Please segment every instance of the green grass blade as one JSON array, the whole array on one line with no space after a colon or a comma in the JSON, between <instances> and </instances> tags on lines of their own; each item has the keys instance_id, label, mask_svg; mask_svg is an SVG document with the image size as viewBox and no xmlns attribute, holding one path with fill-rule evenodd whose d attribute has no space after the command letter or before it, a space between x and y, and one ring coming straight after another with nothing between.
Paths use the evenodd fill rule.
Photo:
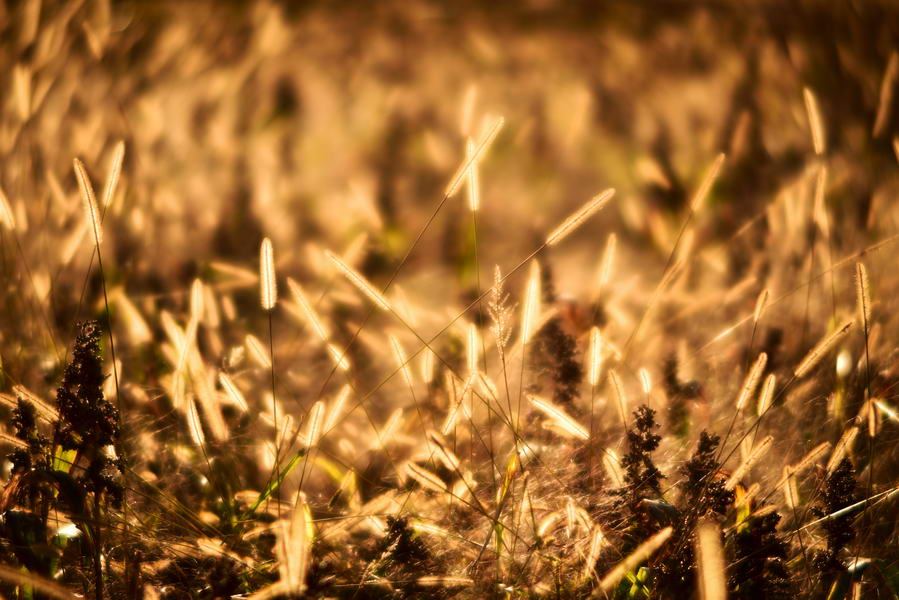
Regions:
<instances>
[{"instance_id":1,"label":"green grass blade","mask_svg":"<svg viewBox=\"0 0 899 600\"><path fill-rule=\"evenodd\" d=\"M298 451L291 459L278 475L276 479L270 482L263 491L247 512L252 513L256 511L262 503L266 501L277 489L279 489L284 480L297 465L305 455L305 451Z\"/></svg>"}]
</instances>

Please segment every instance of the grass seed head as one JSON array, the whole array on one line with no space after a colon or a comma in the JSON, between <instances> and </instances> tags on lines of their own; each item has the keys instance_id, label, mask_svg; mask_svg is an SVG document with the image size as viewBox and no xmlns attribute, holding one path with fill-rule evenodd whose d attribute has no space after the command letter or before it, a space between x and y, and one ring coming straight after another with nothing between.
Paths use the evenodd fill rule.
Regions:
<instances>
[{"instance_id":1,"label":"grass seed head","mask_svg":"<svg viewBox=\"0 0 899 600\"><path fill-rule=\"evenodd\" d=\"M547 246L553 246L559 243L573 231L582 225L594 214L604 207L614 195L615 190L610 188L595 196L577 211L571 215L560 225L548 235L545 242Z\"/></svg>"},{"instance_id":2,"label":"grass seed head","mask_svg":"<svg viewBox=\"0 0 899 600\"><path fill-rule=\"evenodd\" d=\"M73 162L74 168L79 185L88 223L93 233L95 244L99 246L102 242L102 237L101 216L98 209L93 189L89 177L83 164L77 157Z\"/></svg>"},{"instance_id":3,"label":"grass seed head","mask_svg":"<svg viewBox=\"0 0 899 600\"><path fill-rule=\"evenodd\" d=\"M277 302L277 286L274 263L272 243L270 239L266 237L262 241L260 249L260 292L262 308L267 311L271 311Z\"/></svg>"},{"instance_id":4,"label":"grass seed head","mask_svg":"<svg viewBox=\"0 0 899 600\"><path fill-rule=\"evenodd\" d=\"M798 378L802 378L808 374L833 347L847 334L853 325L853 321L849 320L844 322L833 332L824 338L808 353L794 370L794 375Z\"/></svg>"}]
</instances>

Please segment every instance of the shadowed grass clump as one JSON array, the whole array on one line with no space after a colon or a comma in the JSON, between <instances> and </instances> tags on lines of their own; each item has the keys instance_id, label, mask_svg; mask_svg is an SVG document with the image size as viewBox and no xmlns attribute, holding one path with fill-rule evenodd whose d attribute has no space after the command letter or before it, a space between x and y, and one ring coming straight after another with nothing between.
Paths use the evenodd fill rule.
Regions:
<instances>
[{"instance_id":1,"label":"shadowed grass clump","mask_svg":"<svg viewBox=\"0 0 899 600\"><path fill-rule=\"evenodd\" d=\"M826 576L830 578L846 571L847 564L851 562L844 553L856 535L851 515L828 519L822 526L826 534L826 548L816 552L814 559L815 566ZM813 508L811 513L821 518L833 514L858 502L857 485L854 468L849 458L843 458L831 474L827 476L823 486L823 496L821 505Z\"/></svg>"},{"instance_id":2,"label":"shadowed grass clump","mask_svg":"<svg viewBox=\"0 0 899 600\"><path fill-rule=\"evenodd\" d=\"M105 399L102 388L104 380L100 350L100 328L96 321L79 323L71 361L67 366L61 385L57 390L55 408L43 407L44 421L52 416L50 438L42 433L37 408L26 393L19 395L11 420L17 438L24 442L25 447L17 449L10 456L12 475L0 496L0 511L3 515L3 537L19 565L43 579L63 578L71 583L78 582L77 569L91 563L92 577L81 581L85 594L92 586L95 597L102 599L105 587L102 560L109 543L104 541L104 533L119 516L116 510L121 508L124 492L122 463L116 456L115 446L118 442L119 416L115 407Z\"/></svg>"}]
</instances>

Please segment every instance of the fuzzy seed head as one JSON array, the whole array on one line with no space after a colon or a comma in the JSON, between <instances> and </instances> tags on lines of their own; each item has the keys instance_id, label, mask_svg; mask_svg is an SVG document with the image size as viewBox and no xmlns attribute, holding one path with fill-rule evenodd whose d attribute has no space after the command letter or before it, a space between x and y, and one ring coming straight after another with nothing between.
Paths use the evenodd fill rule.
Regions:
<instances>
[{"instance_id":1,"label":"fuzzy seed head","mask_svg":"<svg viewBox=\"0 0 899 600\"><path fill-rule=\"evenodd\" d=\"M601 333L598 327L594 326L590 329L589 346L589 358L588 383L592 386L596 386L600 377L602 362L602 338Z\"/></svg>"},{"instance_id":2,"label":"fuzzy seed head","mask_svg":"<svg viewBox=\"0 0 899 600\"><path fill-rule=\"evenodd\" d=\"M394 334L390 334L389 339L396 364L402 375L407 387L411 389L414 384L408 358L399 340Z\"/></svg>"},{"instance_id":3,"label":"fuzzy seed head","mask_svg":"<svg viewBox=\"0 0 899 600\"><path fill-rule=\"evenodd\" d=\"M331 251L326 250L325 254L344 276L366 296L379 308L388 312L391 310L390 304L384 296L371 285L364 277Z\"/></svg>"},{"instance_id":4,"label":"fuzzy seed head","mask_svg":"<svg viewBox=\"0 0 899 600\"><path fill-rule=\"evenodd\" d=\"M262 240L260 250L260 291L262 308L267 311L273 310L277 301L277 288L273 255L273 247L270 239L267 237Z\"/></svg>"},{"instance_id":5,"label":"fuzzy seed head","mask_svg":"<svg viewBox=\"0 0 899 600\"><path fill-rule=\"evenodd\" d=\"M103 197L102 206L104 211L110 207L118 184L123 164L125 152L125 146L123 141L119 141L116 145L113 154L113 159L108 174L103 193Z\"/></svg>"},{"instance_id":6,"label":"fuzzy seed head","mask_svg":"<svg viewBox=\"0 0 899 600\"><path fill-rule=\"evenodd\" d=\"M829 351L847 334L853 325L853 321L849 320L840 325L834 332L824 338L807 354L796 368L794 373L797 378L801 378L808 374Z\"/></svg>"},{"instance_id":7,"label":"fuzzy seed head","mask_svg":"<svg viewBox=\"0 0 899 600\"><path fill-rule=\"evenodd\" d=\"M556 429L561 431L572 437L584 440L589 440L589 435L588 430L570 416L563 410L544 399L533 395L528 395L527 398L535 407L545 414L556 427Z\"/></svg>"},{"instance_id":8,"label":"fuzzy seed head","mask_svg":"<svg viewBox=\"0 0 899 600\"><path fill-rule=\"evenodd\" d=\"M479 336L477 326L473 323L469 323L467 329L467 354L467 364L469 376L474 377L478 372L479 354Z\"/></svg>"},{"instance_id":9,"label":"fuzzy seed head","mask_svg":"<svg viewBox=\"0 0 899 600\"><path fill-rule=\"evenodd\" d=\"M525 298L522 315L522 327L521 340L523 344L527 344L533 335L540 315L541 293L540 264L535 260L532 261L526 287Z\"/></svg>"},{"instance_id":10,"label":"fuzzy seed head","mask_svg":"<svg viewBox=\"0 0 899 600\"><path fill-rule=\"evenodd\" d=\"M866 336L871 326L871 301L870 286L866 266L859 261L856 265L856 294L858 315L864 329Z\"/></svg>"},{"instance_id":11,"label":"fuzzy seed head","mask_svg":"<svg viewBox=\"0 0 899 600\"><path fill-rule=\"evenodd\" d=\"M702 522L697 526L695 538L695 552L697 559L699 589L701 600L725 600L727 596L727 584L725 572L725 560L721 537L720 527L712 521L707 520Z\"/></svg>"},{"instance_id":12,"label":"fuzzy seed head","mask_svg":"<svg viewBox=\"0 0 899 600\"><path fill-rule=\"evenodd\" d=\"M598 285L601 290L605 288L611 279L613 274L616 254L617 250L617 235L613 232L608 236L600 265L598 281Z\"/></svg>"},{"instance_id":13,"label":"fuzzy seed head","mask_svg":"<svg viewBox=\"0 0 899 600\"><path fill-rule=\"evenodd\" d=\"M776 376L772 373L766 378L759 396L757 407L757 416L762 416L768 411L774 398L774 394L776 387Z\"/></svg>"},{"instance_id":14,"label":"fuzzy seed head","mask_svg":"<svg viewBox=\"0 0 899 600\"><path fill-rule=\"evenodd\" d=\"M93 232L95 244L99 246L102 242L102 238L101 217L97 207L94 191L84 165L77 157L73 162L76 175L79 185L87 219L87 221Z\"/></svg>"},{"instance_id":15,"label":"fuzzy seed head","mask_svg":"<svg viewBox=\"0 0 899 600\"><path fill-rule=\"evenodd\" d=\"M471 166L481 160L487 149L499 133L504 124L504 119L500 117L493 121L493 123L480 140L473 152L467 154L465 161L459 167L445 190L445 197L449 198L453 196L462 182L468 174Z\"/></svg>"},{"instance_id":16,"label":"fuzzy seed head","mask_svg":"<svg viewBox=\"0 0 899 600\"><path fill-rule=\"evenodd\" d=\"M766 287L759 295L757 299L754 312L753 319L754 324L758 324L762 317L766 308L769 297L769 291Z\"/></svg>"},{"instance_id":17,"label":"fuzzy seed head","mask_svg":"<svg viewBox=\"0 0 899 600\"><path fill-rule=\"evenodd\" d=\"M615 190L610 188L597 195L589 201L577 211L571 215L560 225L548 235L545 242L547 246L552 246L557 244L585 222L590 217L605 206L614 195Z\"/></svg>"},{"instance_id":18,"label":"fuzzy seed head","mask_svg":"<svg viewBox=\"0 0 899 600\"><path fill-rule=\"evenodd\" d=\"M736 402L736 408L738 411L743 409L755 392L763 374L767 361L767 354L762 351L745 378Z\"/></svg>"}]
</instances>

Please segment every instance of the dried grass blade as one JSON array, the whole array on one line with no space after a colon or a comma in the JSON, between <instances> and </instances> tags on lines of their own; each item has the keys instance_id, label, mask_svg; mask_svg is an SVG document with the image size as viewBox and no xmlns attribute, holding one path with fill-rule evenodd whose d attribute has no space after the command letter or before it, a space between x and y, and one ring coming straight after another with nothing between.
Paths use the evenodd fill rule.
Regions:
<instances>
[{"instance_id":1,"label":"dried grass blade","mask_svg":"<svg viewBox=\"0 0 899 600\"><path fill-rule=\"evenodd\" d=\"M895 422L899 423L899 414L889 405L881 399L877 399L873 399L875 404L880 410L883 413L887 416L887 418Z\"/></svg>"},{"instance_id":2,"label":"dried grass blade","mask_svg":"<svg viewBox=\"0 0 899 600\"><path fill-rule=\"evenodd\" d=\"M245 345L254 361L261 367L265 369L270 369L272 365L271 360L266 349L260 340L255 336L251 334L247 334L245 337Z\"/></svg>"},{"instance_id":3,"label":"dried grass blade","mask_svg":"<svg viewBox=\"0 0 899 600\"><path fill-rule=\"evenodd\" d=\"M15 220L12 208L4 191L0 187L0 224L8 230L11 231L15 230Z\"/></svg>"},{"instance_id":4,"label":"dried grass blade","mask_svg":"<svg viewBox=\"0 0 899 600\"><path fill-rule=\"evenodd\" d=\"M474 584L474 582L471 578L459 576L447 576L425 576L417 578L415 584L426 587L459 587L470 586Z\"/></svg>"},{"instance_id":5,"label":"dried grass blade","mask_svg":"<svg viewBox=\"0 0 899 600\"><path fill-rule=\"evenodd\" d=\"M830 239L830 222L825 201L825 197L827 181L827 165L821 164L816 177L814 197L813 212L814 218L826 239Z\"/></svg>"},{"instance_id":6,"label":"dried grass blade","mask_svg":"<svg viewBox=\"0 0 899 600\"><path fill-rule=\"evenodd\" d=\"M825 133L816 97L810 88L806 87L803 90L804 100L809 120L814 150L816 155L822 155L825 150Z\"/></svg>"},{"instance_id":7,"label":"dried grass blade","mask_svg":"<svg viewBox=\"0 0 899 600\"><path fill-rule=\"evenodd\" d=\"M725 153L719 153L707 171L703 180L693 197L691 204L691 211L695 212L700 209L718 176L725 159Z\"/></svg>"},{"instance_id":8,"label":"dried grass blade","mask_svg":"<svg viewBox=\"0 0 899 600\"><path fill-rule=\"evenodd\" d=\"M0 443L2 443L16 447L16 448L27 449L29 448L28 444L24 441L18 438L13 436L6 433L0 432Z\"/></svg>"},{"instance_id":9,"label":"dried grass blade","mask_svg":"<svg viewBox=\"0 0 899 600\"><path fill-rule=\"evenodd\" d=\"M611 382L617 409L622 422L627 426L628 400L621 380L615 369L609 369L609 381Z\"/></svg>"},{"instance_id":10,"label":"dried grass blade","mask_svg":"<svg viewBox=\"0 0 899 600\"><path fill-rule=\"evenodd\" d=\"M34 591L59 600L74 600L79 597L74 594L64 587L52 581L28 572L5 565L0 565L0 579L22 587L31 587Z\"/></svg>"},{"instance_id":11,"label":"dried grass blade","mask_svg":"<svg viewBox=\"0 0 899 600\"><path fill-rule=\"evenodd\" d=\"M756 324L761 320L769 298L769 291L766 287L759 295L757 299L754 311L753 320L754 324Z\"/></svg>"},{"instance_id":12,"label":"dried grass blade","mask_svg":"<svg viewBox=\"0 0 899 600\"><path fill-rule=\"evenodd\" d=\"M894 91L897 79L899 79L899 53L893 51L890 56L881 85L880 90L878 108L872 132L873 137L878 138L883 134L890 119L890 114L893 104Z\"/></svg>"},{"instance_id":13,"label":"dried grass blade","mask_svg":"<svg viewBox=\"0 0 899 600\"><path fill-rule=\"evenodd\" d=\"M673 531L672 527L666 527L641 544L629 555L604 576L600 582L600 588L596 591L608 592L616 587L627 571L631 571L655 553L671 536ZM599 593L595 593L594 596L599 596Z\"/></svg>"},{"instance_id":14,"label":"dried grass blade","mask_svg":"<svg viewBox=\"0 0 899 600\"><path fill-rule=\"evenodd\" d=\"M349 370L350 364L346 355L346 351L333 344L327 344L327 349L335 364L340 370L345 371Z\"/></svg>"},{"instance_id":15,"label":"dried grass blade","mask_svg":"<svg viewBox=\"0 0 899 600\"><path fill-rule=\"evenodd\" d=\"M476 145L474 141L469 138L466 145L466 158L470 163L467 174L469 207L472 212L477 212L479 209L479 186L477 162L472 160L476 149Z\"/></svg>"},{"instance_id":16,"label":"dried grass blade","mask_svg":"<svg viewBox=\"0 0 899 600\"><path fill-rule=\"evenodd\" d=\"M407 387L411 389L414 384L411 371L406 353L398 339L394 334L389 334L389 339L396 364L398 369L400 370Z\"/></svg>"}]
</instances>

